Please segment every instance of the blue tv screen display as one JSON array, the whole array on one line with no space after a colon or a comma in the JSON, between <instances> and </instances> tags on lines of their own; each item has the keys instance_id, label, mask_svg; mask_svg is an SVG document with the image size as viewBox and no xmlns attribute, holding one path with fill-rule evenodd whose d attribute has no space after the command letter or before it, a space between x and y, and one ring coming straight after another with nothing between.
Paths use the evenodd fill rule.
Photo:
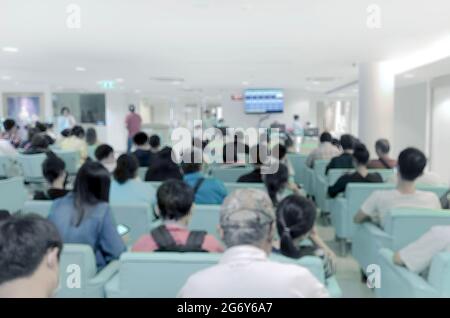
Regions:
<instances>
[{"instance_id":1,"label":"blue tv screen display","mask_svg":"<svg viewBox=\"0 0 450 318\"><path fill-rule=\"evenodd\" d=\"M282 90L278 89L249 89L244 92L245 112L249 114L279 113L283 112L284 108L284 95Z\"/></svg>"}]
</instances>

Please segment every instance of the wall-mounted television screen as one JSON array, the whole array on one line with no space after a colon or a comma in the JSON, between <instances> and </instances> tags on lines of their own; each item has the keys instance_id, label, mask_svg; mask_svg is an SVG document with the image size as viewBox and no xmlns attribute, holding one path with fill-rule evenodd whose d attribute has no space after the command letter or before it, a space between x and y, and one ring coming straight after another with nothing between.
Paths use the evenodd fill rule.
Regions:
<instances>
[{"instance_id":1,"label":"wall-mounted television screen","mask_svg":"<svg viewBox=\"0 0 450 318\"><path fill-rule=\"evenodd\" d=\"M284 95L283 90L279 89L249 89L244 92L245 112L249 114L279 113L283 112L284 108Z\"/></svg>"}]
</instances>

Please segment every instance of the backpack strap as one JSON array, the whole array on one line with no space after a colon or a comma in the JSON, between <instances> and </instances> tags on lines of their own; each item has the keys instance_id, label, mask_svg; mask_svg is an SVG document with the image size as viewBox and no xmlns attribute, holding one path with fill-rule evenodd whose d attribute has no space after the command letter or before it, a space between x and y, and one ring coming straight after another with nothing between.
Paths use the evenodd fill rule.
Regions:
<instances>
[{"instance_id":1,"label":"backpack strap","mask_svg":"<svg viewBox=\"0 0 450 318\"><path fill-rule=\"evenodd\" d=\"M200 187L203 183L205 180L205 178L203 177L199 179L198 179L193 188L194 194L195 195L198 191Z\"/></svg>"},{"instance_id":2,"label":"backpack strap","mask_svg":"<svg viewBox=\"0 0 450 318\"><path fill-rule=\"evenodd\" d=\"M388 164L388 162L384 160L384 159L380 157L379 160L383 165L384 167L385 165L385 168L389 169L393 168Z\"/></svg>"},{"instance_id":3,"label":"backpack strap","mask_svg":"<svg viewBox=\"0 0 450 318\"><path fill-rule=\"evenodd\" d=\"M202 250L202 246L204 242L205 237L207 233L206 231L191 231L188 237L187 241L185 245L185 249L191 251L198 251Z\"/></svg>"},{"instance_id":4,"label":"backpack strap","mask_svg":"<svg viewBox=\"0 0 450 318\"><path fill-rule=\"evenodd\" d=\"M175 248L176 250L177 246L177 245L175 241L167 229L164 225L161 225L151 231L151 235L154 240L158 246L159 249Z\"/></svg>"}]
</instances>

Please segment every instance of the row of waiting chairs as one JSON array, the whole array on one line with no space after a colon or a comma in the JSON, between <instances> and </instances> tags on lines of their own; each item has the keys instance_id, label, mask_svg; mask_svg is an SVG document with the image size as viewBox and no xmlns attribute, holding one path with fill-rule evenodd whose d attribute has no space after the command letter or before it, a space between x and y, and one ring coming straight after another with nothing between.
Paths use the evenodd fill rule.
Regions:
<instances>
[{"instance_id":1,"label":"row of waiting chairs","mask_svg":"<svg viewBox=\"0 0 450 318\"><path fill-rule=\"evenodd\" d=\"M65 244L62 252L60 264L60 285L56 297L79 297L86 298L90 297L127 298L155 298L164 297L171 298L176 296L190 275L198 271L217 264L222 254L210 253L189 253L157 252L147 253L127 252L122 254L119 261L113 261L98 273L96 272L95 257L91 248L87 245L71 244ZM317 257L304 257L298 260L290 259L280 255L272 255L271 259L287 263L296 263L306 268L321 282L325 285L332 297L342 297L342 292L334 277L325 278L322 260ZM78 275L79 284L74 283L74 275Z\"/></svg>"}]
</instances>

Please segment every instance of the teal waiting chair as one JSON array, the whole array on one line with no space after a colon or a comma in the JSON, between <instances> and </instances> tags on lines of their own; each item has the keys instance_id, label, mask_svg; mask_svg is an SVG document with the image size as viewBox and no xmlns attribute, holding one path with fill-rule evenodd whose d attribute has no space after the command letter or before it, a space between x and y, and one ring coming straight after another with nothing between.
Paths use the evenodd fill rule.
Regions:
<instances>
[{"instance_id":1,"label":"teal waiting chair","mask_svg":"<svg viewBox=\"0 0 450 318\"><path fill-rule=\"evenodd\" d=\"M148 167L139 167L138 170L138 174L139 178L143 181L145 181L145 177L148 169Z\"/></svg>"},{"instance_id":2,"label":"teal waiting chair","mask_svg":"<svg viewBox=\"0 0 450 318\"><path fill-rule=\"evenodd\" d=\"M392 210L386 217L384 230L371 223L365 223L357 226L352 243L352 254L359 264L362 269L366 269L370 264L374 264L378 263L379 251L382 248L387 248L396 251L415 241L435 225L450 225L450 211L446 210L418 209L416 208L400 208Z\"/></svg>"},{"instance_id":3,"label":"teal waiting chair","mask_svg":"<svg viewBox=\"0 0 450 318\"><path fill-rule=\"evenodd\" d=\"M376 190L390 190L395 188L395 184L379 183L351 183L347 185L344 197L340 197L333 200L330 208L331 216L331 222L335 229L336 237L341 245L341 251L345 254L346 247L346 243L352 240L357 225L353 221L354 217L359 210L366 199ZM447 191L447 187L443 186L422 186L418 185L417 190L429 191L435 193L439 198Z\"/></svg>"},{"instance_id":4,"label":"teal waiting chair","mask_svg":"<svg viewBox=\"0 0 450 318\"><path fill-rule=\"evenodd\" d=\"M81 161L80 156L80 152L78 151L55 150L55 154L59 157L64 161L66 166L66 170L70 175L74 175L77 173L80 166Z\"/></svg>"},{"instance_id":5,"label":"teal waiting chair","mask_svg":"<svg viewBox=\"0 0 450 318\"><path fill-rule=\"evenodd\" d=\"M32 213L37 214L45 218L47 218L51 209L51 207L53 203L53 201L47 200L29 200L31 201L27 201L24 203L23 212L26 213Z\"/></svg>"},{"instance_id":6,"label":"teal waiting chair","mask_svg":"<svg viewBox=\"0 0 450 318\"><path fill-rule=\"evenodd\" d=\"M379 255L378 262L380 266L381 273L380 278L380 288L375 288L375 295L380 298L450 298L450 252L443 252L434 256L428 272L427 277L420 276L408 270L407 268L395 265L393 262L394 251L384 248L379 251Z\"/></svg>"},{"instance_id":7,"label":"teal waiting chair","mask_svg":"<svg viewBox=\"0 0 450 318\"><path fill-rule=\"evenodd\" d=\"M220 219L220 205L196 205L194 209L192 218L189 227L192 230L196 230L205 231L214 236L220 240L218 233L218 227Z\"/></svg>"},{"instance_id":8,"label":"teal waiting chair","mask_svg":"<svg viewBox=\"0 0 450 318\"><path fill-rule=\"evenodd\" d=\"M22 210L25 202L27 199L28 194L24 185L24 180L21 176L7 179L0 180L0 209L8 210L11 214Z\"/></svg>"},{"instance_id":9,"label":"teal waiting chair","mask_svg":"<svg viewBox=\"0 0 450 318\"><path fill-rule=\"evenodd\" d=\"M93 250L89 245L75 244L64 244L59 265L60 271L59 286L56 293L56 298L102 298L105 296L104 289L105 284L115 275L119 268L119 262L115 261L111 262L99 272L97 272L96 259Z\"/></svg>"},{"instance_id":10,"label":"teal waiting chair","mask_svg":"<svg viewBox=\"0 0 450 318\"><path fill-rule=\"evenodd\" d=\"M287 156L295 172L294 180L296 184L304 185L305 181L305 172L306 166L305 164L307 156L302 154L292 153L288 153Z\"/></svg>"},{"instance_id":11,"label":"teal waiting chair","mask_svg":"<svg viewBox=\"0 0 450 318\"><path fill-rule=\"evenodd\" d=\"M10 175L9 172L10 169L13 164L13 160L9 157L5 156L0 156L0 178L5 178L9 176Z\"/></svg>"},{"instance_id":12,"label":"teal waiting chair","mask_svg":"<svg viewBox=\"0 0 450 318\"><path fill-rule=\"evenodd\" d=\"M211 170L211 176L220 180L227 183L228 182L236 182L239 178L242 175L250 173L253 169L254 168L250 166L246 166L244 167L231 167L227 168L219 167L213 167Z\"/></svg>"},{"instance_id":13,"label":"teal waiting chair","mask_svg":"<svg viewBox=\"0 0 450 318\"><path fill-rule=\"evenodd\" d=\"M113 279L106 284L105 289L107 297L142 298L172 298L176 297L180 290L191 275L199 271L214 265L220 260L221 254L209 253L175 253L167 252L133 253L123 253L120 259L120 269ZM294 260L278 256L273 256L274 260L301 265L309 269L312 274L320 281L325 284L332 296L341 297L341 291L335 279L325 280L323 270L323 265L321 259L314 257L305 257L299 260Z\"/></svg>"},{"instance_id":14,"label":"teal waiting chair","mask_svg":"<svg viewBox=\"0 0 450 318\"><path fill-rule=\"evenodd\" d=\"M128 234L129 238L128 244L131 245L135 243L141 236L150 232L151 218L150 207L145 204L128 204L126 205L111 205L111 211L117 225L121 224L124 225L130 229Z\"/></svg>"},{"instance_id":15,"label":"teal waiting chair","mask_svg":"<svg viewBox=\"0 0 450 318\"><path fill-rule=\"evenodd\" d=\"M46 154L39 154L27 155L19 154L17 157L17 161L21 167L26 182L33 183L44 183L45 181L42 172L42 163L46 158Z\"/></svg>"}]
</instances>

